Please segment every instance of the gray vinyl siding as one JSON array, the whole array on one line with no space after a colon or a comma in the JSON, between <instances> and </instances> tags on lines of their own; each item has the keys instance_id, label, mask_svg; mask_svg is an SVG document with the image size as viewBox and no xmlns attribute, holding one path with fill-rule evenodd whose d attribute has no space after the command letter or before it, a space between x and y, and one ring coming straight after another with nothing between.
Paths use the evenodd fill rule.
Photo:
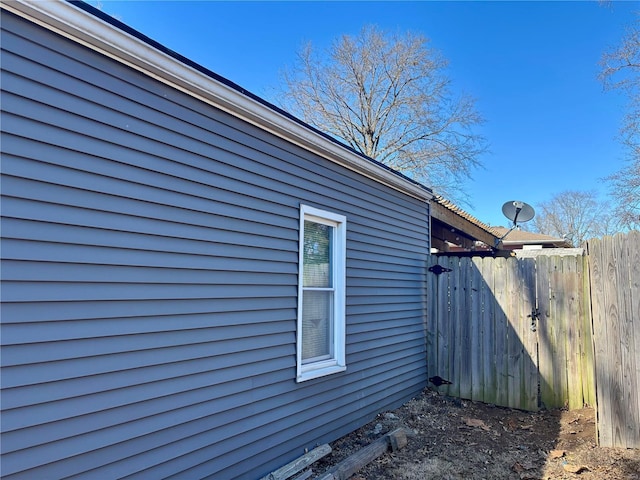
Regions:
<instances>
[{"instance_id":1,"label":"gray vinyl siding","mask_svg":"<svg viewBox=\"0 0 640 480\"><path fill-rule=\"evenodd\" d=\"M301 149L135 71L4 11L2 15L2 180L2 293L2 442L1 474L4 479L65 478L166 478L255 479L285 464L319 443L334 440L372 419L378 412L404 403L425 386L425 270L428 251L428 205ZM295 378L299 205L303 203L347 216L347 372L297 384Z\"/></svg>"}]
</instances>

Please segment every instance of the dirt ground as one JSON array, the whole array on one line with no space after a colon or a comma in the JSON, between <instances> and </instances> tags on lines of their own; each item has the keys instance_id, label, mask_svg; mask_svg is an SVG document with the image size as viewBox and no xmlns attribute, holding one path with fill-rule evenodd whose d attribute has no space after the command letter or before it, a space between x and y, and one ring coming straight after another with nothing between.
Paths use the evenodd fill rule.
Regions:
<instances>
[{"instance_id":1,"label":"dirt ground","mask_svg":"<svg viewBox=\"0 0 640 480\"><path fill-rule=\"evenodd\" d=\"M532 413L446 397L427 388L418 396L397 410L382 413L369 424L331 444L332 453L312 466L315 478L345 458L396 428L405 428L408 435L408 445L395 452L388 452L361 469L351 480L397 479L410 480L456 480L460 479L513 480L573 479L578 480L640 480L640 450L596 447L594 410L590 408L572 411L558 410Z\"/></svg>"}]
</instances>

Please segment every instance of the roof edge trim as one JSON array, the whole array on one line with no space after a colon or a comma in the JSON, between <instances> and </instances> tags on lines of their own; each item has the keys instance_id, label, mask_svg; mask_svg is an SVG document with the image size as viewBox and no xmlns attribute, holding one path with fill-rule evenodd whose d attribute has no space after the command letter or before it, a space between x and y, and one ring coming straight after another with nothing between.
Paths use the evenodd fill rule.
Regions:
<instances>
[{"instance_id":1,"label":"roof edge trim","mask_svg":"<svg viewBox=\"0 0 640 480\"><path fill-rule=\"evenodd\" d=\"M2 0L0 7L111 58L187 94L342 166L357 172L387 186L419 199L429 201L434 196L430 189L379 163L362 155L310 126L270 105L229 82L222 81L196 64L185 63L186 59L168 50L163 50L141 34L136 35L114 24L88 11L92 6L79 6L63 0L42 2L25 0Z\"/></svg>"},{"instance_id":2,"label":"roof edge trim","mask_svg":"<svg viewBox=\"0 0 640 480\"><path fill-rule=\"evenodd\" d=\"M552 244L567 243L567 241L563 239L553 238L541 240L505 240L500 242L504 245L539 245Z\"/></svg>"}]
</instances>

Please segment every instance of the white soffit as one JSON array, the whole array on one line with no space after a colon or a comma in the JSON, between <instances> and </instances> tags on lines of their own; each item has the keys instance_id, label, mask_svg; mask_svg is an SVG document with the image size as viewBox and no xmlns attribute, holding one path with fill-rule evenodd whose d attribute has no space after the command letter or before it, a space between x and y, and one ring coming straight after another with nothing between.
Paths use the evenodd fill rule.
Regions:
<instances>
[{"instance_id":1,"label":"white soffit","mask_svg":"<svg viewBox=\"0 0 640 480\"><path fill-rule=\"evenodd\" d=\"M422 200L430 201L433 195L430 191L362 157L348 149L233 88L193 68L126 32L66 1L2 0L0 5L5 9L152 77L172 87L274 134L290 142L352 170L356 171L390 187Z\"/></svg>"}]
</instances>

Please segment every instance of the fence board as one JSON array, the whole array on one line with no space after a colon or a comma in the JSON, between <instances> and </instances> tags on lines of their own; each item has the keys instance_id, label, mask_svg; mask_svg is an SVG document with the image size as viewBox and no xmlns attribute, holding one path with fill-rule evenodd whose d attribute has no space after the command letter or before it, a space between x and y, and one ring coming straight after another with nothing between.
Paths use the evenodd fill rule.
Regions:
<instances>
[{"instance_id":1,"label":"fence board","mask_svg":"<svg viewBox=\"0 0 640 480\"><path fill-rule=\"evenodd\" d=\"M494 288L493 293L495 298L494 323L495 341L494 345L495 351L496 389L496 404L505 406L509 406L508 399L508 377L507 354L507 330L508 324L505 310L507 309L506 275L506 260L502 258L496 258L494 277Z\"/></svg>"},{"instance_id":2,"label":"fence board","mask_svg":"<svg viewBox=\"0 0 640 480\"><path fill-rule=\"evenodd\" d=\"M450 286L449 284L450 298L449 306L450 312L450 320L448 323L448 328L449 332L448 337L450 342L448 364L449 374L446 378L450 380L453 384L447 386L447 394L453 396L459 397L459 390L460 374L459 367L460 363L459 358L459 353L461 349L460 335L461 321L460 314L462 297L461 295L460 282L461 275L458 258L451 257L448 267L452 269L450 276Z\"/></svg>"},{"instance_id":3,"label":"fence board","mask_svg":"<svg viewBox=\"0 0 640 480\"><path fill-rule=\"evenodd\" d=\"M472 297L473 292L471 284L472 279L471 260L468 256L460 259L460 298L459 311L460 327L459 331L460 337L460 349L457 358L459 362L458 369L460 373L459 382L459 397L467 399L472 399L472 360L471 353L472 349L471 320L474 314Z\"/></svg>"},{"instance_id":4,"label":"fence board","mask_svg":"<svg viewBox=\"0 0 640 480\"><path fill-rule=\"evenodd\" d=\"M635 371L635 361L633 347L633 319L631 315L631 308L630 289L620 287L630 284L630 262L628 245L624 236L616 236L614 239L617 258L616 280L617 286L617 298L619 318L620 340L620 351L621 383L620 387L622 400L621 404L627 406L618 420L620 424L621 445L627 445L633 441L634 435L632 428L640 423L630 421L635 415L637 407L637 391Z\"/></svg>"},{"instance_id":5,"label":"fence board","mask_svg":"<svg viewBox=\"0 0 640 480\"><path fill-rule=\"evenodd\" d=\"M554 270L551 277L552 281L551 287L552 297L552 301L555 305L554 316L552 320L554 327L555 362L554 367L554 384L555 402L551 407L557 407L568 406L568 377L567 373L568 365L568 354L566 345L569 310L569 302L564 290L563 258L559 257L552 257L554 265Z\"/></svg>"},{"instance_id":6,"label":"fence board","mask_svg":"<svg viewBox=\"0 0 640 480\"><path fill-rule=\"evenodd\" d=\"M590 240L587 244L590 278L591 306L593 321L594 351L596 371L595 373L597 389L598 419L596 426L598 438L602 445L613 446L611 426L611 409L606 406L610 403L602 396L602 392L606 392L610 390L609 363L607 340L608 336L607 327L607 322L602 320L606 317L606 307L607 301L605 297L608 293L606 287L605 260L607 246L604 240L596 239Z\"/></svg>"},{"instance_id":7,"label":"fence board","mask_svg":"<svg viewBox=\"0 0 640 480\"><path fill-rule=\"evenodd\" d=\"M522 321L520 308L522 301L522 279L519 272L518 263L515 258L509 258L505 263L507 286L506 290L507 294L506 300L507 300L505 312L507 320L506 324L507 354L507 384L508 404L514 406L520 407L522 402L521 397L521 392L522 366L524 362L523 355L523 347L521 339L521 330Z\"/></svg>"},{"instance_id":8,"label":"fence board","mask_svg":"<svg viewBox=\"0 0 640 480\"><path fill-rule=\"evenodd\" d=\"M437 369L429 376L438 375L446 379L450 377L449 367L448 358L449 360L450 339L448 331L449 327L450 313L450 296L449 285L450 275L446 274L434 275L429 277L437 282L438 300L438 315L437 319L438 331L437 337L438 341L438 353ZM450 264L449 258L441 259L441 265L446 268L449 268ZM445 386L445 393L447 393Z\"/></svg>"},{"instance_id":9,"label":"fence board","mask_svg":"<svg viewBox=\"0 0 640 480\"><path fill-rule=\"evenodd\" d=\"M470 338L471 346L470 350L471 354L471 399L475 401L484 401L484 379L483 375L484 369L483 365L484 331L482 327L482 304L485 287L482 275L482 257L476 257L471 259L470 273L471 301L470 321L471 325Z\"/></svg>"},{"instance_id":10,"label":"fence board","mask_svg":"<svg viewBox=\"0 0 640 480\"><path fill-rule=\"evenodd\" d=\"M605 306L607 329L607 338L608 375L610 379L609 390L609 398L612 412L610 428L613 446L623 446L622 431L623 427L620 423L620 417L623 406L622 383L622 370L619 368L622 356L620 342L620 317L618 309L617 274L619 267L617 245L613 238L605 238L605 243L608 247L606 251L607 255L604 259L606 263L606 277L605 298L607 302ZM611 341L614 337L618 341Z\"/></svg>"},{"instance_id":11,"label":"fence board","mask_svg":"<svg viewBox=\"0 0 640 480\"><path fill-rule=\"evenodd\" d=\"M581 295L580 280L582 261L581 257L566 256L562 258L562 285L565 311L562 319L565 329L566 372L568 405L571 410L584 407L582 385L582 363L579 328L582 323L580 319L580 303L582 299Z\"/></svg>"},{"instance_id":12,"label":"fence board","mask_svg":"<svg viewBox=\"0 0 640 480\"><path fill-rule=\"evenodd\" d=\"M540 379L540 389L541 403L547 406L555 404L554 383L554 357L552 331L550 322L552 317L551 307L550 278L550 272L552 265L549 257L540 255L537 259L537 298L540 315L538 325L538 360Z\"/></svg>"},{"instance_id":13,"label":"fence board","mask_svg":"<svg viewBox=\"0 0 640 480\"><path fill-rule=\"evenodd\" d=\"M437 372L438 350L438 304L439 300L438 293L438 282L432 280L435 275L428 273L426 288L427 299L426 312L426 350L427 372ZM438 263L432 262L432 266Z\"/></svg>"},{"instance_id":14,"label":"fence board","mask_svg":"<svg viewBox=\"0 0 640 480\"><path fill-rule=\"evenodd\" d=\"M526 258L519 261L519 266L521 271L522 283L522 303L523 316L521 328L521 338L524 349L524 354L521 384L521 408L525 410L537 410L538 406L538 371L537 332L537 323L532 314L536 307L536 267L534 258Z\"/></svg>"},{"instance_id":15,"label":"fence board","mask_svg":"<svg viewBox=\"0 0 640 480\"><path fill-rule=\"evenodd\" d=\"M495 343L495 298L492 292L495 290L494 275L494 268L493 259L489 258L484 258L482 262L482 275L483 281L482 302L483 306L481 320L481 327L483 331L483 350L484 356L482 364L483 370L484 387L483 392L484 402L488 403L497 404L497 379L495 354L496 350Z\"/></svg>"},{"instance_id":16,"label":"fence board","mask_svg":"<svg viewBox=\"0 0 640 480\"><path fill-rule=\"evenodd\" d=\"M580 329L581 339L580 339L582 363L582 376L583 382L582 386L584 403L592 407L596 405L594 346L593 341L590 288L590 274L588 264L588 256L582 256L582 267L581 286L582 296L580 316L582 323Z\"/></svg>"}]
</instances>

